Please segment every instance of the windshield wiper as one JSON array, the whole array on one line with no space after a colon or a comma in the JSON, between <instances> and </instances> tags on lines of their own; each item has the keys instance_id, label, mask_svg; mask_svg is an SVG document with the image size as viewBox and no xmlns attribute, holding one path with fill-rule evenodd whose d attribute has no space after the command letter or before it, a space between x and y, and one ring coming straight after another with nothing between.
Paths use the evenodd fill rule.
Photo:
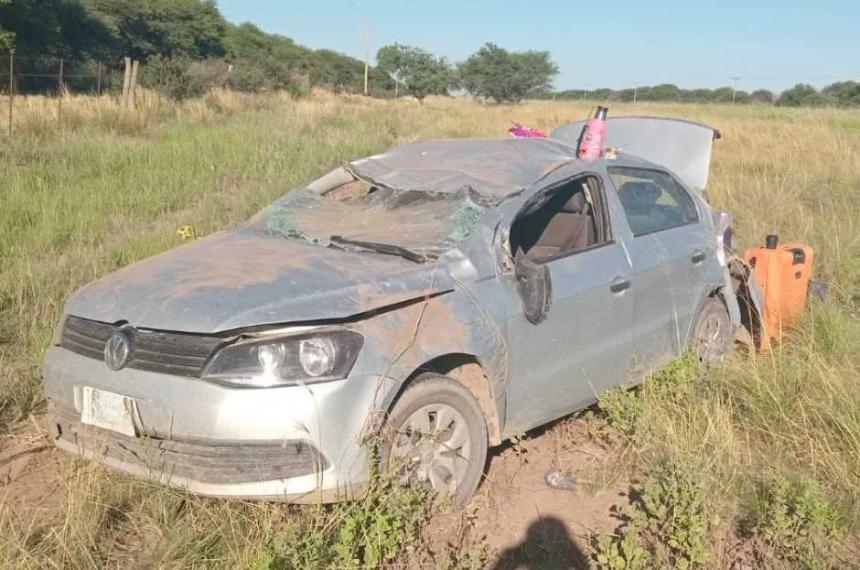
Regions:
<instances>
[{"instance_id":1,"label":"windshield wiper","mask_svg":"<svg viewBox=\"0 0 860 570\"><path fill-rule=\"evenodd\" d=\"M428 259L427 257L397 245L377 242L364 241L348 239L338 235L333 235L328 239L333 243L353 246L383 254L398 256L415 263L423 263Z\"/></svg>"}]
</instances>

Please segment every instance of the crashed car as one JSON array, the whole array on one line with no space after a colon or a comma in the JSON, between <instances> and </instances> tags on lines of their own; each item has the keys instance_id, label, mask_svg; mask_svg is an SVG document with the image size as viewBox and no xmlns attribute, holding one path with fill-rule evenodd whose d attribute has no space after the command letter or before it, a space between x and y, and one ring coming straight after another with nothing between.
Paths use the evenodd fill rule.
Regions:
<instances>
[{"instance_id":1,"label":"crashed car","mask_svg":"<svg viewBox=\"0 0 860 570\"><path fill-rule=\"evenodd\" d=\"M375 461L398 466L398 475L462 502L477 489L492 445L595 403L599 393L622 383L637 383L658 367L689 349L705 362L724 356L735 341L755 335L760 296L731 250L730 217L711 208L704 197L715 130L703 125L677 120L620 117L609 121L609 144L619 150L589 163L575 156L581 122L558 128L549 138L436 140L414 143L350 163L286 195L235 230L215 234L129 266L88 285L69 298L44 364L44 383L55 445L125 472L205 495L319 502L353 497L367 487Z\"/></svg>"}]
</instances>

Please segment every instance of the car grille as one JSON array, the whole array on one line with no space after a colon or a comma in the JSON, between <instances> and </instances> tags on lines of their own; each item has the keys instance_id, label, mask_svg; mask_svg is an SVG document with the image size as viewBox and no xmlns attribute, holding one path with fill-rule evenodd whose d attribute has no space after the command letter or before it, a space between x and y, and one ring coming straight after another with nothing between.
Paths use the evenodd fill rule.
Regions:
<instances>
[{"instance_id":1,"label":"car grille","mask_svg":"<svg viewBox=\"0 0 860 570\"><path fill-rule=\"evenodd\" d=\"M225 339L217 337L189 334L139 330L128 327L122 327L130 339L130 352L126 367L154 372L183 376L200 377L207 360ZM69 315L66 320L62 331L60 343L62 347L81 355L104 361L104 351L107 340L120 327Z\"/></svg>"},{"instance_id":2,"label":"car grille","mask_svg":"<svg viewBox=\"0 0 860 570\"><path fill-rule=\"evenodd\" d=\"M296 440L229 443L196 442L160 439L149 437L131 437L81 423L77 414L51 405L51 430L55 439L73 444L80 453L92 455L95 460L108 458L145 469L147 476L169 482L170 477L178 477L206 483L220 484L271 481L322 472L330 466L327 461L311 443Z\"/></svg>"}]
</instances>

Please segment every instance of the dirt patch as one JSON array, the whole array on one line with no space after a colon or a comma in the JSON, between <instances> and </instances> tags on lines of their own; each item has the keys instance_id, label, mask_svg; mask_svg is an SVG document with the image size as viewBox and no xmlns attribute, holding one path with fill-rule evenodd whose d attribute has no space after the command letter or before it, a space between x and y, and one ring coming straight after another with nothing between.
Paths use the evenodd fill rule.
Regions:
<instances>
[{"instance_id":1,"label":"dirt patch","mask_svg":"<svg viewBox=\"0 0 860 570\"><path fill-rule=\"evenodd\" d=\"M23 526L31 526L45 520L57 511L63 501L63 495L60 491L63 486L62 474L67 470L68 458L55 449L45 434L44 426L38 423L31 415L31 419L20 422L12 427L0 439L0 510L8 513Z\"/></svg>"},{"instance_id":2,"label":"dirt patch","mask_svg":"<svg viewBox=\"0 0 860 570\"><path fill-rule=\"evenodd\" d=\"M553 489L546 484L545 477L550 470L558 468L574 477L587 475L609 456L610 452L592 443L585 443L574 448L563 445L564 430L560 424L501 447L492 457L486 477L476 496L464 509L436 516L426 532L433 551L440 552L453 550L472 551L484 549L490 567L496 569L544 567L551 568L589 568L589 542L593 535L613 532L619 524L613 508L626 502L627 480L618 481L605 488L594 489L593 485L576 483L573 490Z\"/></svg>"}]
</instances>

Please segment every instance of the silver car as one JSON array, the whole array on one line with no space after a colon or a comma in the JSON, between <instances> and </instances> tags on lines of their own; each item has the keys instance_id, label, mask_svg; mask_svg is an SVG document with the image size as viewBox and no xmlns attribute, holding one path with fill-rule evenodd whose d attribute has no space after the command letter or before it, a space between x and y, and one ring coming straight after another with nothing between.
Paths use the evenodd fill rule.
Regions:
<instances>
[{"instance_id":1,"label":"silver car","mask_svg":"<svg viewBox=\"0 0 860 570\"><path fill-rule=\"evenodd\" d=\"M372 460L397 465L401 475L464 502L479 485L491 445L594 403L598 394L621 383L640 381L656 368L690 348L704 361L723 356L737 339L748 341L760 331L760 295L744 264L731 254L729 216L713 211L700 192L706 185L714 130L701 124L669 119L622 117L610 120L607 157L586 164L575 157L581 122L561 127L548 139L465 139L419 142L351 163L287 194L236 230L217 233L119 270L77 291L69 300L44 363L44 384L56 446L121 470L200 494L295 501L332 501L360 494L369 481Z\"/></svg>"}]
</instances>

